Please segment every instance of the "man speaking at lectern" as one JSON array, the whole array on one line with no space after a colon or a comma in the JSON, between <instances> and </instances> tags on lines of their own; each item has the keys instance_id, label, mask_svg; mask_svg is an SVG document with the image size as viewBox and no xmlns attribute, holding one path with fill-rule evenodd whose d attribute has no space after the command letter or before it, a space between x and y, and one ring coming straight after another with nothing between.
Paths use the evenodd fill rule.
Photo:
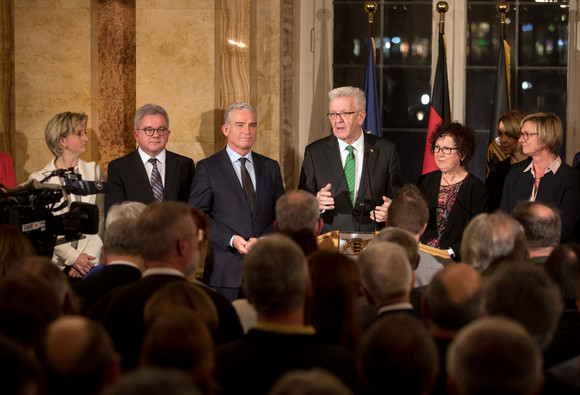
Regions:
<instances>
[{"instance_id":1,"label":"man speaking at lectern","mask_svg":"<svg viewBox=\"0 0 580 395\"><path fill-rule=\"evenodd\" d=\"M354 87L338 87L329 92L330 103L328 117L332 125L333 135L317 140L306 147L298 187L316 195L324 224L322 233L335 230L348 231L372 231L384 227L390 199L405 182L401 174L398 154L393 143L385 139L363 132L362 125L366 115L365 109L366 101L362 90Z\"/></svg>"}]
</instances>

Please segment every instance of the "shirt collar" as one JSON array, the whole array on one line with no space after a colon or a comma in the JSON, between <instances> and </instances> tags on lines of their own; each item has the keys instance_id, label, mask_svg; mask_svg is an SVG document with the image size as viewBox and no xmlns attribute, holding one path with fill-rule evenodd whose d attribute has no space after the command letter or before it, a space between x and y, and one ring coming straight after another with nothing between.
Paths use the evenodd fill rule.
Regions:
<instances>
[{"instance_id":1,"label":"shirt collar","mask_svg":"<svg viewBox=\"0 0 580 395\"><path fill-rule=\"evenodd\" d=\"M226 145L226 152L227 152L231 162L233 163L240 159L240 158L244 157L249 161L247 162L253 163L252 155L252 151L250 149L250 151L247 155L243 156L239 154L230 148L229 145Z\"/></svg>"},{"instance_id":2,"label":"shirt collar","mask_svg":"<svg viewBox=\"0 0 580 395\"><path fill-rule=\"evenodd\" d=\"M281 324L266 322L258 322L253 329L269 332L272 332L284 334L314 335L316 332L314 327L309 325L308 326L300 325L291 325Z\"/></svg>"},{"instance_id":3,"label":"shirt collar","mask_svg":"<svg viewBox=\"0 0 580 395\"><path fill-rule=\"evenodd\" d=\"M409 303L405 302L401 303L398 303L385 306L381 307L376 314L380 314L387 311L400 310L412 310L413 306Z\"/></svg>"},{"instance_id":4,"label":"shirt collar","mask_svg":"<svg viewBox=\"0 0 580 395\"><path fill-rule=\"evenodd\" d=\"M561 157L557 156L556 157L556 158L552 163L547 166L544 172L544 173L553 172L555 175L562 163ZM524 172L531 171L532 175L535 176L535 174L533 168L533 159L528 166L524 169Z\"/></svg>"},{"instance_id":5,"label":"shirt collar","mask_svg":"<svg viewBox=\"0 0 580 395\"><path fill-rule=\"evenodd\" d=\"M340 152L341 152L345 151L347 146L349 145L353 146L356 152L363 152L364 142L364 131L363 131L360 136L354 143L350 144L347 143L342 140L337 138L339 146Z\"/></svg>"},{"instance_id":6,"label":"shirt collar","mask_svg":"<svg viewBox=\"0 0 580 395\"><path fill-rule=\"evenodd\" d=\"M185 278L185 277L184 273L178 270L173 268L161 267L157 267L155 268L149 268L144 271L142 277L145 277L153 275L173 275Z\"/></svg>"},{"instance_id":7,"label":"shirt collar","mask_svg":"<svg viewBox=\"0 0 580 395\"><path fill-rule=\"evenodd\" d=\"M150 158L154 158L145 153L139 146L138 151L139 155L141 159L144 164L148 162ZM162 164L165 164L166 160L166 151L164 148L163 151L158 154L155 158Z\"/></svg>"}]
</instances>

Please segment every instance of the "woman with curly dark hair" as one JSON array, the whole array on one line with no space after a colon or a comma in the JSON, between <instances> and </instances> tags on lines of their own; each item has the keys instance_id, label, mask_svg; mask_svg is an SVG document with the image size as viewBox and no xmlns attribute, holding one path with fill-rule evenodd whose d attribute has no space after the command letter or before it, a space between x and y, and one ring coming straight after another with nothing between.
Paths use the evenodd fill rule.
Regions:
<instances>
[{"instance_id":1,"label":"woman with curly dark hair","mask_svg":"<svg viewBox=\"0 0 580 395\"><path fill-rule=\"evenodd\" d=\"M448 251L455 260L460 260L459 254L463 231L471 219L478 214L488 211L488 191L485 185L476 177L465 170L465 165L475 153L475 133L471 128L464 126L457 122L442 122L436 129L430 139L430 145L438 170L425 174L419 178L418 186L427 199L430 215L427 227L421 238L421 242L430 246Z\"/></svg>"}]
</instances>

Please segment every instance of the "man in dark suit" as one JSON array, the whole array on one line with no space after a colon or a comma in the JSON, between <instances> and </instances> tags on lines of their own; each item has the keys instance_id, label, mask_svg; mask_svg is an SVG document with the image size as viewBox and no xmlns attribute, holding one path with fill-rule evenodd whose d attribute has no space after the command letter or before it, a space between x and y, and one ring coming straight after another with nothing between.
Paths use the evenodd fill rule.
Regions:
<instances>
[{"instance_id":1,"label":"man in dark suit","mask_svg":"<svg viewBox=\"0 0 580 395\"><path fill-rule=\"evenodd\" d=\"M170 134L168 114L162 107L152 104L146 104L136 111L133 134L138 145L138 149L123 157L110 162L108 168L108 179L109 191L105 196L105 214L113 204L125 201L137 201L147 204L157 201L187 201L194 174L194 162L189 158L170 152L165 149Z\"/></svg>"},{"instance_id":2,"label":"man in dark suit","mask_svg":"<svg viewBox=\"0 0 580 395\"><path fill-rule=\"evenodd\" d=\"M377 315L371 326L382 318L395 312L401 312L409 314L426 324L420 314L414 310L410 302L410 293L415 277L414 273L409 262L408 255L401 246L391 242L383 241L374 241L360 254L357 262L361 276L362 290L368 301L374 308Z\"/></svg>"},{"instance_id":3,"label":"man in dark suit","mask_svg":"<svg viewBox=\"0 0 580 395\"><path fill-rule=\"evenodd\" d=\"M185 203L169 202L150 204L143 212L137 221L136 228L138 229L137 238L144 261L147 268L140 280L114 289L103 297L88 311L87 315L102 322L113 339L116 349L121 353L124 370L134 367L138 364L139 353L145 330L143 322L143 309L150 296L164 285L173 281L185 281L185 275L195 271L197 264L196 260L199 242L197 228L190 213L190 209Z\"/></svg>"},{"instance_id":4,"label":"man in dark suit","mask_svg":"<svg viewBox=\"0 0 580 395\"><path fill-rule=\"evenodd\" d=\"M143 259L139 254L139 245L137 241L136 227L136 218L126 218L107 225L103 239L103 262L104 268L99 273L81 281L73 281L70 286L80 299L80 310L83 314L106 293L111 289L137 281L141 278L141 273L144 269Z\"/></svg>"},{"instance_id":5,"label":"man in dark suit","mask_svg":"<svg viewBox=\"0 0 580 395\"><path fill-rule=\"evenodd\" d=\"M383 227L390 198L405 183L401 174L398 155L394 144L387 140L363 132L362 125L365 118L365 97L361 89L353 87L340 87L329 92L330 101L328 114L333 130L333 135L316 141L306 147L300 178L299 188L316 195L324 223L323 233L334 230L353 231L372 231L379 227Z\"/></svg>"},{"instance_id":6,"label":"man in dark suit","mask_svg":"<svg viewBox=\"0 0 580 395\"><path fill-rule=\"evenodd\" d=\"M244 337L216 347L216 365L215 376L222 389L224 395L233 394L266 394L276 380L286 372L297 369L323 368L339 377L356 392L357 386L354 356L351 352L336 345L332 345L316 334L313 327L304 324L305 301L310 287L310 282L307 259L299 246L286 236L279 233L262 238L247 255L243 262L244 288L251 304L255 307L257 314L257 324Z\"/></svg>"},{"instance_id":7,"label":"man in dark suit","mask_svg":"<svg viewBox=\"0 0 580 395\"><path fill-rule=\"evenodd\" d=\"M189 204L207 213L212 223L212 250L204 271L204 281L230 300L237 299L242 280L241 262L243 257L261 236L274 231L273 225L276 201L285 192L278 162L251 151L257 135L257 115L255 110L250 104L238 102L231 105L226 111L222 132L227 138L227 145L225 149L199 162L189 198Z\"/></svg>"}]
</instances>

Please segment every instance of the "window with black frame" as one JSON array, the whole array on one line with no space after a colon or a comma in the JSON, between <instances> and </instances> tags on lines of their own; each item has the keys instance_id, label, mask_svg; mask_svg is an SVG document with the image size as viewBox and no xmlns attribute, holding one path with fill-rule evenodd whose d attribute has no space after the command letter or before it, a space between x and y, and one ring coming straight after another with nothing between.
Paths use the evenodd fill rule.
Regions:
<instances>
[{"instance_id":1,"label":"window with black frame","mask_svg":"<svg viewBox=\"0 0 580 395\"><path fill-rule=\"evenodd\" d=\"M374 17L374 36L376 51L376 65L377 81L382 117L383 136L394 142L397 146L401 160L403 174L408 181L415 182L421 171L429 111L431 66L431 33L433 6L430 1L377 1L378 9ZM364 7L365 0L352 1L334 0L333 65L333 87L348 85L363 87L367 54L366 39L368 32L368 19Z\"/></svg>"},{"instance_id":2,"label":"window with black frame","mask_svg":"<svg viewBox=\"0 0 580 395\"><path fill-rule=\"evenodd\" d=\"M553 112L559 116L566 131L568 60L568 1L532 2L519 2L507 2L511 6L506 19L506 39L511 49L511 107L528 113L541 112ZM496 9L494 1L473 1L467 0L466 98L466 123L482 134L490 129L491 104L494 84L500 40L500 17ZM565 158L565 143L560 154Z\"/></svg>"}]
</instances>

